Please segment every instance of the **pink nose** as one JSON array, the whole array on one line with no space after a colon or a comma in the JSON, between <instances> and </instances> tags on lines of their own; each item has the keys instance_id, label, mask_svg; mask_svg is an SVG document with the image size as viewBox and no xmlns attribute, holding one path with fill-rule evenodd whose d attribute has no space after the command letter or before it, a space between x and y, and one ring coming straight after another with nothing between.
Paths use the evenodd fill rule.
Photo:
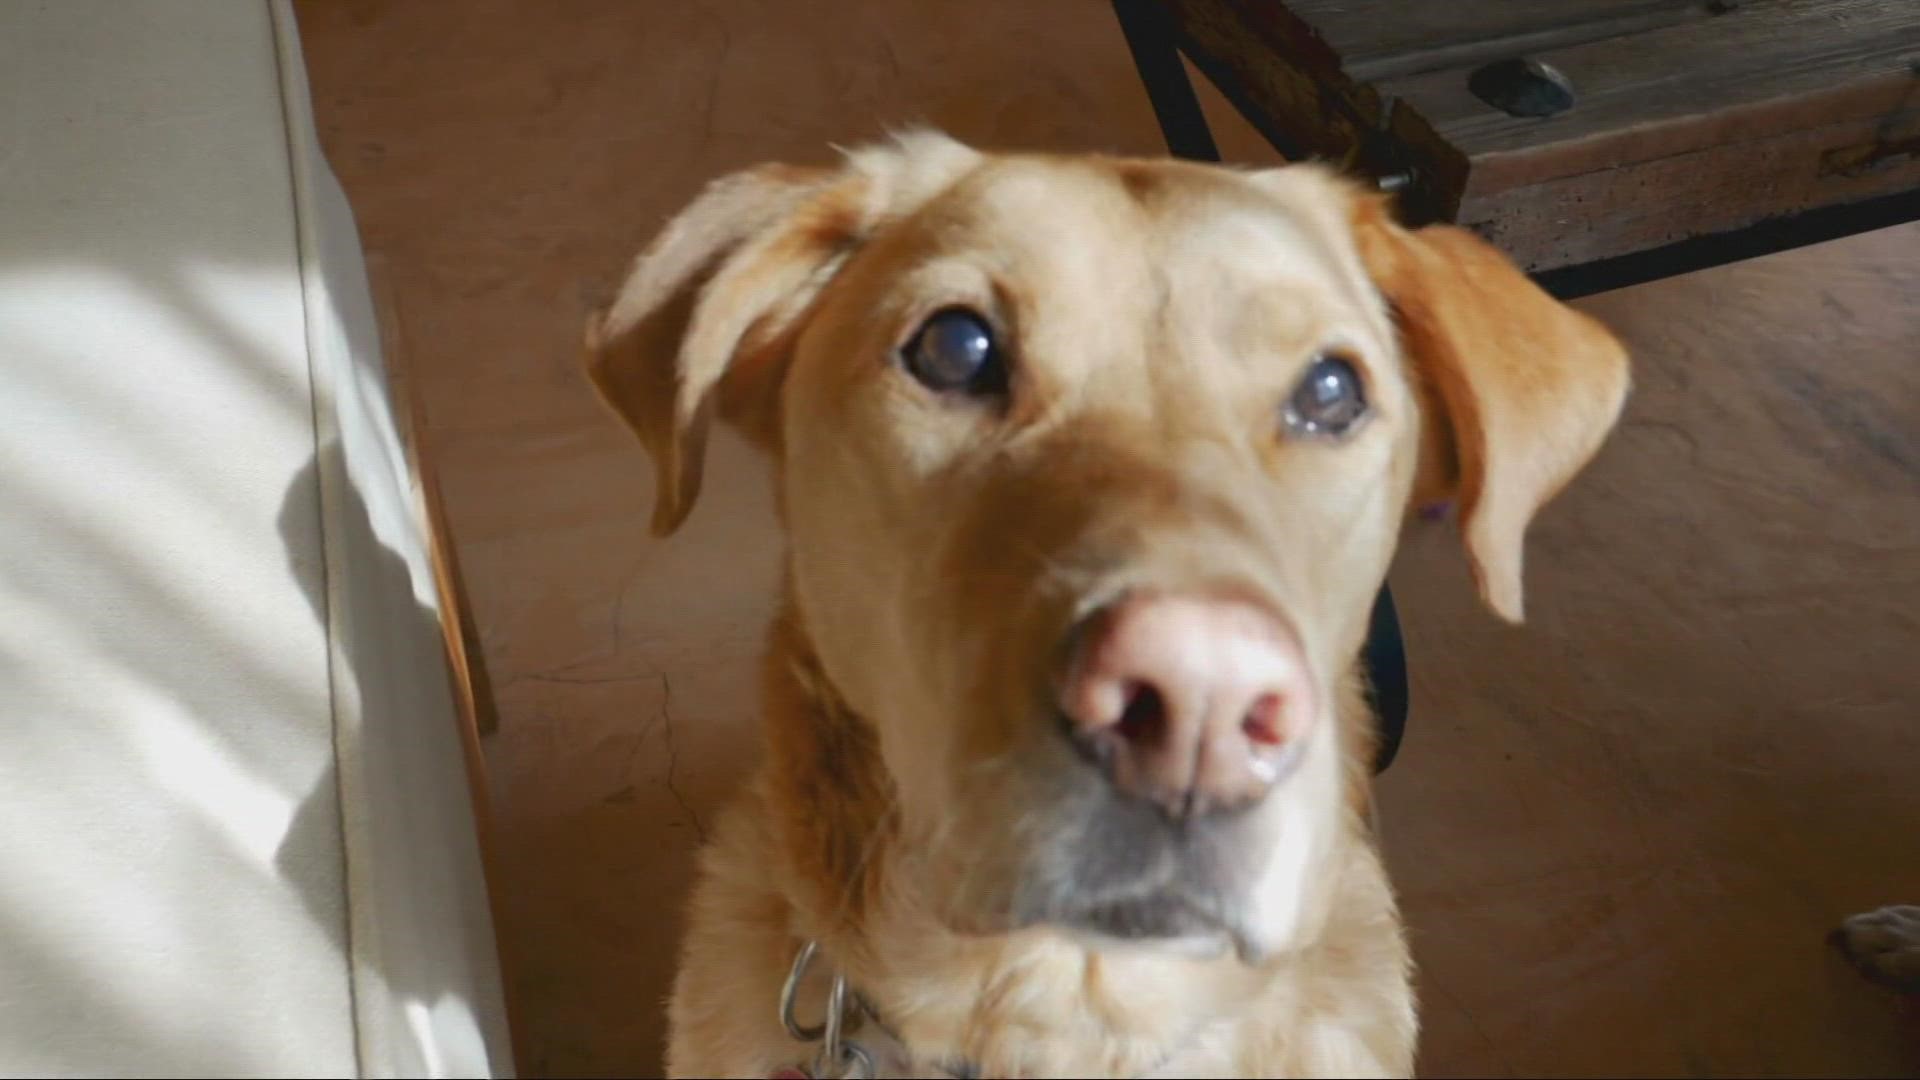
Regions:
<instances>
[{"instance_id":1,"label":"pink nose","mask_svg":"<svg viewBox=\"0 0 1920 1080\"><path fill-rule=\"evenodd\" d=\"M1286 627L1260 607L1240 600L1180 595L1133 596L1094 615L1085 628L1061 688L1061 705L1077 736L1106 765L1115 784L1128 793L1157 802L1178 818L1255 801L1285 775L1299 756L1315 710L1302 650Z\"/></svg>"}]
</instances>

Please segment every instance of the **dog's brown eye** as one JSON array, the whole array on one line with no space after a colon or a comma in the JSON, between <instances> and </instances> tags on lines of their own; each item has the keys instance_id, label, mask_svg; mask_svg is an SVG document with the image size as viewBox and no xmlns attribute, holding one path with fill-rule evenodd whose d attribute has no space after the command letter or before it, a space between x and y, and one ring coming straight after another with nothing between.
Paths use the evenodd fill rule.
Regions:
<instances>
[{"instance_id":1,"label":"dog's brown eye","mask_svg":"<svg viewBox=\"0 0 1920 1080\"><path fill-rule=\"evenodd\" d=\"M965 309L953 308L937 312L926 321L902 349L902 361L909 372L921 383L934 390L982 395L1002 392L1006 387L1006 374L1000 349L991 326L982 316Z\"/></svg>"},{"instance_id":2,"label":"dog's brown eye","mask_svg":"<svg viewBox=\"0 0 1920 1080\"><path fill-rule=\"evenodd\" d=\"M1312 362L1286 405L1283 419L1291 432L1302 435L1337 437L1347 432L1366 414L1367 406L1359 374L1350 362L1336 355L1323 354Z\"/></svg>"}]
</instances>

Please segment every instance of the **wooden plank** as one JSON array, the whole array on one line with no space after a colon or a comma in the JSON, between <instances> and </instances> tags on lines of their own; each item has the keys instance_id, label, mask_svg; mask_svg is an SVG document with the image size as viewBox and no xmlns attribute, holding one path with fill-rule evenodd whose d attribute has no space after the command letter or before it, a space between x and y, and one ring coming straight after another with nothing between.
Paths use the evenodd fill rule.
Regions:
<instances>
[{"instance_id":1,"label":"wooden plank","mask_svg":"<svg viewBox=\"0 0 1920 1080\"><path fill-rule=\"evenodd\" d=\"M1380 125L1380 100L1371 88L1342 74L1342 59L1313 26L1282 5L1261 0L1170 0L1165 7L1195 62L1233 83L1248 103L1263 113L1255 123L1288 131L1299 144L1318 154L1340 156L1362 141L1365 131Z\"/></svg>"},{"instance_id":2,"label":"wooden plank","mask_svg":"<svg viewBox=\"0 0 1920 1080\"><path fill-rule=\"evenodd\" d=\"M1776 217L1920 189L1920 112L1920 107L1889 118L1860 119L1659 159L1623 169L1594 171L1465 201L1458 220L1490 239L1531 271L1547 270L1642 251L1698 236L1729 232Z\"/></svg>"},{"instance_id":3,"label":"wooden plank","mask_svg":"<svg viewBox=\"0 0 1920 1080\"><path fill-rule=\"evenodd\" d=\"M1313 27L1342 60L1345 73L1357 81L1372 82L1440 69L1473 66L1501 58L1583 43L1712 16L1711 6L1698 0L1482 0L1471 3L1407 3L1403 0L1296 0L1285 5L1296 17Z\"/></svg>"},{"instance_id":4,"label":"wooden plank","mask_svg":"<svg viewBox=\"0 0 1920 1080\"><path fill-rule=\"evenodd\" d=\"M1920 134L1911 130L1920 101L1920 0L1747 0L1677 6L1655 0L1568 0L1550 5L1507 0L1404 6L1381 0L1166 0L1189 54L1251 121L1357 173L1412 176L1401 207L1409 220L1459 219L1487 233L1536 271L1628 254L1695 236L1919 187ZM1548 119L1514 118L1476 98L1467 80L1483 59L1517 54L1551 64L1572 78L1578 96L1572 110ZM1412 73L1369 82L1356 71Z\"/></svg>"},{"instance_id":5,"label":"wooden plank","mask_svg":"<svg viewBox=\"0 0 1920 1080\"><path fill-rule=\"evenodd\" d=\"M1441 219L1453 216L1469 165L1411 110L1388 108L1373 88L1344 74L1340 57L1314 27L1274 0L1161 0L1188 56L1276 147L1292 146L1355 171L1375 176L1410 174L1413 182L1399 195L1403 209L1414 219Z\"/></svg>"},{"instance_id":6,"label":"wooden plank","mask_svg":"<svg viewBox=\"0 0 1920 1080\"><path fill-rule=\"evenodd\" d=\"M1468 69L1454 69L1383 82L1377 92L1405 102L1450 146L1473 162L1470 197L1562 176L1639 162L1851 119L1892 113L1920 92L1914 64L1920 57L1920 4L1912 0L1778 0L1741 6L1724 16L1532 54L1571 77L1579 96L1570 112L1545 120L1511 117L1481 102L1467 88Z\"/></svg>"}]
</instances>

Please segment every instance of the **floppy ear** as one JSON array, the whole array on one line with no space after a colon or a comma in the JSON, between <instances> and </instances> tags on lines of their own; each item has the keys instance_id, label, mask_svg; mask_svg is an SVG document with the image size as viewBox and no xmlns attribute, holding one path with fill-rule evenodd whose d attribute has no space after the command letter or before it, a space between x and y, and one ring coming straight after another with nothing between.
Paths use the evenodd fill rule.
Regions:
<instances>
[{"instance_id":1,"label":"floppy ear","mask_svg":"<svg viewBox=\"0 0 1920 1080\"><path fill-rule=\"evenodd\" d=\"M1602 324L1547 295L1496 249L1464 229L1446 225L1408 231L1390 219L1383 199L1362 196L1356 208L1356 238L1364 264L1395 312L1404 351L1422 388L1429 434L1423 453L1422 480L1456 496L1467 553L1482 597L1498 614L1516 623L1523 619L1522 563L1525 531L1534 515L1593 457L1620 415L1631 379L1625 349Z\"/></svg>"},{"instance_id":2,"label":"floppy ear","mask_svg":"<svg viewBox=\"0 0 1920 1080\"><path fill-rule=\"evenodd\" d=\"M881 146L853 152L838 170L766 165L717 180L681 212L638 259L612 305L589 320L586 336L588 374L604 401L634 430L654 461L657 484L651 530L658 536L673 532L689 514L700 488L707 429L716 410L765 449L778 446L778 392L795 335L816 295L867 235L908 199L922 199L977 155L954 141L929 133L912 133Z\"/></svg>"},{"instance_id":3,"label":"floppy ear","mask_svg":"<svg viewBox=\"0 0 1920 1080\"><path fill-rule=\"evenodd\" d=\"M669 534L685 519L699 491L706 434L718 392L731 371L734 401L770 391L780 366L769 348L779 336L776 315L792 319L809 279L832 259L839 244L845 195L836 198L830 171L766 166L717 180L676 217L638 259L611 307L588 320L586 368L601 397L636 433L655 463L656 483L652 528L656 535Z\"/></svg>"}]
</instances>

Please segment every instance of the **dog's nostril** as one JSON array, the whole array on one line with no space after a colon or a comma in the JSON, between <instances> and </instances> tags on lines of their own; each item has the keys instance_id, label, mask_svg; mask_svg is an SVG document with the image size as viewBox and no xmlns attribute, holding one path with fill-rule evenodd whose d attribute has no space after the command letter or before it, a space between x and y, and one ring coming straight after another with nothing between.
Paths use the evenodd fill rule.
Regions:
<instances>
[{"instance_id":1,"label":"dog's nostril","mask_svg":"<svg viewBox=\"0 0 1920 1080\"><path fill-rule=\"evenodd\" d=\"M1100 612L1071 643L1070 664L1056 687L1058 709L1080 758L1097 766L1121 793L1156 803L1176 818L1254 803L1278 783L1304 754L1303 737L1312 721L1313 694L1301 649L1288 627L1258 604L1208 595L1133 595Z\"/></svg>"},{"instance_id":2,"label":"dog's nostril","mask_svg":"<svg viewBox=\"0 0 1920 1080\"><path fill-rule=\"evenodd\" d=\"M1287 741L1282 725L1282 702L1279 694L1267 693L1257 698L1242 719L1242 729L1248 740L1256 745L1275 746Z\"/></svg>"},{"instance_id":3,"label":"dog's nostril","mask_svg":"<svg viewBox=\"0 0 1920 1080\"><path fill-rule=\"evenodd\" d=\"M1165 700L1156 688L1146 683L1132 683L1127 689L1125 706L1116 727L1119 734L1129 742L1151 744L1163 741L1167 720Z\"/></svg>"}]
</instances>

